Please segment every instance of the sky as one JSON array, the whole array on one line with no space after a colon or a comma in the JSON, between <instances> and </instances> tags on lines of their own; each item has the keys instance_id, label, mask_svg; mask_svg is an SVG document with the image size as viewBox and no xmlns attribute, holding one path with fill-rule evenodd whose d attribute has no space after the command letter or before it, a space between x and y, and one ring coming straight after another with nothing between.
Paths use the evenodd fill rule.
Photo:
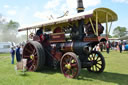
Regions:
<instances>
[{"instance_id":1,"label":"sky","mask_svg":"<svg viewBox=\"0 0 128 85\"><path fill-rule=\"evenodd\" d=\"M77 0L0 0L0 14L7 20L13 20L19 22L21 27L24 26L30 25L34 23L40 22L48 20L48 19L52 14L53 18L55 18L61 16L67 11L69 11L69 15L72 15L77 13L76 9L77 7ZM126 27L128 31L128 0L83 0L85 9L85 11L88 11L96 8L103 7L109 8L116 12L118 16L118 21L114 22L112 28L112 30L117 26ZM112 35L112 31L111 30L111 32Z\"/></svg>"}]
</instances>

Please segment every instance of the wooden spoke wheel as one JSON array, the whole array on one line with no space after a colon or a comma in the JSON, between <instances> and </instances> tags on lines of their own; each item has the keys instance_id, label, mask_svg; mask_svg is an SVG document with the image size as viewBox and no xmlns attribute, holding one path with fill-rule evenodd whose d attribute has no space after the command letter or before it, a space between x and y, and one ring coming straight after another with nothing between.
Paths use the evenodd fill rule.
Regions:
<instances>
[{"instance_id":1,"label":"wooden spoke wheel","mask_svg":"<svg viewBox=\"0 0 128 85\"><path fill-rule=\"evenodd\" d=\"M28 42L25 46L23 50L23 56L22 57L26 59L27 59L27 64L26 67L27 65L27 70L30 71L38 71L42 70L45 62L45 55L43 47L39 42L35 41L30 41L32 42Z\"/></svg>"},{"instance_id":2,"label":"wooden spoke wheel","mask_svg":"<svg viewBox=\"0 0 128 85\"><path fill-rule=\"evenodd\" d=\"M105 65L105 61L103 56L100 52L96 51L93 51L89 54L88 59L89 61L93 63L93 65L92 66L87 68L88 71L93 72L100 73L104 71Z\"/></svg>"},{"instance_id":3,"label":"wooden spoke wheel","mask_svg":"<svg viewBox=\"0 0 128 85\"><path fill-rule=\"evenodd\" d=\"M81 67L80 60L78 59L76 54L71 52L66 52L68 53L65 53L61 59L60 65L61 67L61 71L64 75L65 77L70 78L74 78L78 77L79 73L80 73Z\"/></svg>"}]
</instances>

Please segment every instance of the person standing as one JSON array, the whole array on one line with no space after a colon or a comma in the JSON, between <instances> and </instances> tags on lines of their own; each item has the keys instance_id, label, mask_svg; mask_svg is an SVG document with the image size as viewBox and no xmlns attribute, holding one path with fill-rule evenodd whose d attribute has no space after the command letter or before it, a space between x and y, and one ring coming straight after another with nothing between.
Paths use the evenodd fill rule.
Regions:
<instances>
[{"instance_id":1,"label":"person standing","mask_svg":"<svg viewBox=\"0 0 128 85\"><path fill-rule=\"evenodd\" d=\"M17 46L16 51L16 58L17 62L20 62L21 61L20 50L20 46Z\"/></svg>"},{"instance_id":2,"label":"person standing","mask_svg":"<svg viewBox=\"0 0 128 85\"><path fill-rule=\"evenodd\" d=\"M21 45L20 50L20 57L22 58L23 49L23 45Z\"/></svg>"},{"instance_id":3,"label":"person standing","mask_svg":"<svg viewBox=\"0 0 128 85\"><path fill-rule=\"evenodd\" d=\"M122 47L122 51L126 50L125 49L125 44L123 42Z\"/></svg>"},{"instance_id":4,"label":"person standing","mask_svg":"<svg viewBox=\"0 0 128 85\"><path fill-rule=\"evenodd\" d=\"M14 64L14 60L15 52L14 48L12 46L10 53L11 53L12 61L11 59L11 64Z\"/></svg>"},{"instance_id":5,"label":"person standing","mask_svg":"<svg viewBox=\"0 0 128 85\"><path fill-rule=\"evenodd\" d=\"M109 50L110 46L109 42L107 41L106 45L107 51L108 55L109 54Z\"/></svg>"},{"instance_id":6,"label":"person standing","mask_svg":"<svg viewBox=\"0 0 128 85\"><path fill-rule=\"evenodd\" d=\"M122 43L119 43L119 48L121 54L122 52Z\"/></svg>"},{"instance_id":7,"label":"person standing","mask_svg":"<svg viewBox=\"0 0 128 85\"><path fill-rule=\"evenodd\" d=\"M100 42L99 47L100 47L100 51L103 52L103 42Z\"/></svg>"}]
</instances>

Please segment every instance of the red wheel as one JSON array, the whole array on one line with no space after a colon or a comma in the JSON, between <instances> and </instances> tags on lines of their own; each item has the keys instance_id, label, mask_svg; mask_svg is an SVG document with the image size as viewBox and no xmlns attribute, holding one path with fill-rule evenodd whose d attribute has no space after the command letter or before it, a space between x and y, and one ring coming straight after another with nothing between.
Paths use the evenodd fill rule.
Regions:
<instances>
[{"instance_id":1,"label":"red wheel","mask_svg":"<svg viewBox=\"0 0 128 85\"><path fill-rule=\"evenodd\" d=\"M89 61L93 63L93 65L92 66L87 68L88 71L93 72L100 73L104 71L105 65L105 61L103 56L100 52L96 51L93 51L89 54L88 59Z\"/></svg>"},{"instance_id":2,"label":"red wheel","mask_svg":"<svg viewBox=\"0 0 128 85\"><path fill-rule=\"evenodd\" d=\"M64 54L61 60L60 64L61 68L61 72L63 73L65 77L71 78L75 78L78 77L81 69L81 65L79 59L78 60L77 55L71 52L68 52Z\"/></svg>"},{"instance_id":3,"label":"red wheel","mask_svg":"<svg viewBox=\"0 0 128 85\"><path fill-rule=\"evenodd\" d=\"M23 50L23 56L22 57L27 59L27 63L26 67L27 65L27 70L32 71L37 71L42 70L43 67L45 62L45 57L44 50L42 46L39 42L35 41L30 41L32 42L28 42L25 46Z\"/></svg>"}]
</instances>

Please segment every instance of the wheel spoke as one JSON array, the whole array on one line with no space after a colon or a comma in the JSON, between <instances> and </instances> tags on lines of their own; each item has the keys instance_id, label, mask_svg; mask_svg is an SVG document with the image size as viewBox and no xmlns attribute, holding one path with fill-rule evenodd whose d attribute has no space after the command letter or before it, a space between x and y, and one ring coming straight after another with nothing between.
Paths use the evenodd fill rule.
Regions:
<instances>
[{"instance_id":1,"label":"wheel spoke","mask_svg":"<svg viewBox=\"0 0 128 85\"><path fill-rule=\"evenodd\" d=\"M73 63L75 64L71 64L71 67L75 67L73 68L77 67L77 63Z\"/></svg>"},{"instance_id":2,"label":"wheel spoke","mask_svg":"<svg viewBox=\"0 0 128 85\"><path fill-rule=\"evenodd\" d=\"M73 58L71 57L69 61L71 64L71 62Z\"/></svg>"},{"instance_id":3,"label":"wheel spoke","mask_svg":"<svg viewBox=\"0 0 128 85\"><path fill-rule=\"evenodd\" d=\"M103 64L97 63L98 65L102 65Z\"/></svg>"},{"instance_id":4,"label":"wheel spoke","mask_svg":"<svg viewBox=\"0 0 128 85\"><path fill-rule=\"evenodd\" d=\"M90 61L92 61L92 59L93 58L89 57Z\"/></svg>"},{"instance_id":5,"label":"wheel spoke","mask_svg":"<svg viewBox=\"0 0 128 85\"><path fill-rule=\"evenodd\" d=\"M63 61L64 62L67 64L69 63L67 58L64 58Z\"/></svg>"},{"instance_id":6,"label":"wheel spoke","mask_svg":"<svg viewBox=\"0 0 128 85\"><path fill-rule=\"evenodd\" d=\"M65 67L63 67L63 70L66 71L68 69Z\"/></svg>"},{"instance_id":7,"label":"wheel spoke","mask_svg":"<svg viewBox=\"0 0 128 85\"><path fill-rule=\"evenodd\" d=\"M66 74L70 74L70 70L67 69L65 72Z\"/></svg>"},{"instance_id":8,"label":"wheel spoke","mask_svg":"<svg viewBox=\"0 0 128 85\"><path fill-rule=\"evenodd\" d=\"M95 64L95 68L97 72L97 66Z\"/></svg>"},{"instance_id":9,"label":"wheel spoke","mask_svg":"<svg viewBox=\"0 0 128 85\"><path fill-rule=\"evenodd\" d=\"M78 71L74 69L70 70L72 71L72 76L74 76L78 73L75 71Z\"/></svg>"},{"instance_id":10,"label":"wheel spoke","mask_svg":"<svg viewBox=\"0 0 128 85\"><path fill-rule=\"evenodd\" d=\"M95 64L96 68L101 69L101 68L96 65Z\"/></svg>"},{"instance_id":11,"label":"wheel spoke","mask_svg":"<svg viewBox=\"0 0 128 85\"><path fill-rule=\"evenodd\" d=\"M24 49L31 54L33 53L33 52L26 48Z\"/></svg>"},{"instance_id":12,"label":"wheel spoke","mask_svg":"<svg viewBox=\"0 0 128 85\"><path fill-rule=\"evenodd\" d=\"M36 52L36 49L33 49L33 53L35 56Z\"/></svg>"},{"instance_id":13,"label":"wheel spoke","mask_svg":"<svg viewBox=\"0 0 128 85\"><path fill-rule=\"evenodd\" d=\"M33 62L33 60L29 60L27 64L29 64Z\"/></svg>"},{"instance_id":14,"label":"wheel spoke","mask_svg":"<svg viewBox=\"0 0 128 85\"><path fill-rule=\"evenodd\" d=\"M98 60L96 61L98 62L102 60L100 59Z\"/></svg>"},{"instance_id":15,"label":"wheel spoke","mask_svg":"<svg viewBox=\"0 0 128 85\"><path fill-rule=\"evenodd\" d=\"M22 56L25 58L30 58L30 56Z\"/></svg>"},{"instance_id":16,"label":"wheel spoke","mask_svg":"<svg viewBox=\"0 0 128 85\"><path fill-rule=\"evenodd\" d=\"M62 65L64 66L68 63L65 62L63 62Z\"/></svg>"},{"instance_id":17,"label":"wheel spoke","mask_svg":"<svg viewBox=\"0 0 128 85\"><path fill-rule=\"evenodd\" d=\"M95 55L97 54L93 54L94 56L93 55L93 60L95 60Z\"/></svg>"},{"instance_id":18,"label":"wheel spoke","mask_svg":"<svg viewBox=\"0 0 128 85\"><path fill-rule=\"evenodd\" d=\"M90 68L92 68L92 71L94 71L94 65Z\"/></svg>"},{"instance_id":19,"label":"wheel spoke","mask_svg":"<svg viewBox=\"0 0 128 85\"><path fill-rule=\"evenodd\" d=\"M96 61L101 57L97 56Z\"/></svg>"},{"instance_id":20,"label":"wheel spoke","mask_svg":"<svg viewBox=\"0 0 128 85\"><path fill-rule=\"evenodd\" d=\"M31 44L28 44L31 50L32 49L33 49Z\"/></svg>"},{"instance_id":21,"label":"wheel spoke","mask_svg":"<svg viewBox=\"0 0 128 85\"><path fill-rule=\"evenodd\" d=\"M32 69L33 65L31 65L28 70L31 71L32 71Z\"/></svg>"}]
</instances>

